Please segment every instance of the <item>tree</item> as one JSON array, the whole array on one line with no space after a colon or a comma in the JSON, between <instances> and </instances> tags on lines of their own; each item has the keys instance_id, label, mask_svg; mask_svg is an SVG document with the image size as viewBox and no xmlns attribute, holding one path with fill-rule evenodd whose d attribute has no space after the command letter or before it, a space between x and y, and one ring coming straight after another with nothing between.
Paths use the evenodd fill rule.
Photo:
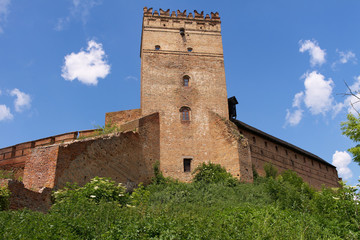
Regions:
<instances>
[{"instance_id":1,"label":"tree","mask_svg":"<svg viewBox=\"0 0 360 240\"><path fill-rule=\"evenodd\" d=\"M349 91L350 92L343 95L352 96L352 97L357 100L354 102L350 101L350 103L353 109L357 114L357 118L354 114L350 113L347 116L347 121L341 123L341 126L342 134L347 136L348 137L356 143L360 142L360 114L353 104L355 104L360 102L359 91L353 92L351 89L345 81L345 83ZM356 146L349 149L348 150L353 156L353 161L358 163L360 166L360 144L357 144Z\"/></svg>"}]
</instances>

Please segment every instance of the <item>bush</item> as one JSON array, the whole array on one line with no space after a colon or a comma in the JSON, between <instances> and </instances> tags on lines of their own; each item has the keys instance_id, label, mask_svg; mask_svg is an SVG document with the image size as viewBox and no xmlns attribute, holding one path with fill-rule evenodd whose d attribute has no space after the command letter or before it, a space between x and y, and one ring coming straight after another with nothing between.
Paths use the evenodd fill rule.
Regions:
<instances>
[{"instance_id":1,"label":"bush","mask_svg":"<svg viewBox=\"0 0 360 240\"><path fill-rule=\"evenodd\" d=\"M5 187L0 187L0 211L5 210L7 210L9 207L9 200L11 192Z\"/></svg>"},{"instance_id":2,"label":"bush","mask_svg":"<svg viewBox=\"0 0 360 240\"><path fill-rule=\"evenodd\" d=\"M268 163L264 165L264 170L266 175L264 176L267 178L271 178L275 179L277 175L278 170L276 169L278 168L274 167L270 162L268 165Z\"/></svg>"},{"instance_id":3,"label":"bush","mask_svg":"<svg viewBox=\"0 0 360 240\"><path fill-rule=\"evenodd\" d=\"M237 179L232 176L231 174L226 171L226 169L219 164L208 163L202 163L194 170L193 174L195 174L194 178L194 182L207 183L225 183L225 184L230 186L234 186L238 183Z\"/></svg>"},{"instance_id":4,"label":"bush","mask_svg":"<svg viewBox=\"0 0 360 240\"><path fill-rule=\"evenodd\" d=\"M85 187L80 187L76 184L68 184L63 190L59 190L54 193L53 196L56 204L67 202L71 202L78 201L84 199L90 200L99 203L100 201L111 202L116 202L122 206L128 202L128 195L124 192L126 191L125 187L121 184L117 184L109 178L95 177L88 183L83 186Z\"/></svg>"}]
</instances>

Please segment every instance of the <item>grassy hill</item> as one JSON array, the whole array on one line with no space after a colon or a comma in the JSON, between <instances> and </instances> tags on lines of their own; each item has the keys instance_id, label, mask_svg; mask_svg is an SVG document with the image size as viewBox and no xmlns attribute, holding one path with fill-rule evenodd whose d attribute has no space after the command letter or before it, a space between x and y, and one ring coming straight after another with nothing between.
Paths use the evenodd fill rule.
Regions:
<instances>
[{"instance_id":1,"label":"grassy hill","mask_svg":"<svg viewBox=\"0 0 360 240\"><path fill-rule=\"evenodd\" d=\"M157 173L154 183L146 187L140 186L131 194L126 194L124 187L117 185L108 179L96 178L84 187L71 186L54 194L55 203L49 213L44 214L27 210L0 212L0 239L223 239L359 239L360 207L354 197L359 197L354 189L346 186L337 190L325 189L319 193L312 189L293 173L289 171L278 177L259 178L252 184L239 183L215 166L203 166L193 183L181 183L162 177L161 173Z\"/></svg>"}]
</instances>

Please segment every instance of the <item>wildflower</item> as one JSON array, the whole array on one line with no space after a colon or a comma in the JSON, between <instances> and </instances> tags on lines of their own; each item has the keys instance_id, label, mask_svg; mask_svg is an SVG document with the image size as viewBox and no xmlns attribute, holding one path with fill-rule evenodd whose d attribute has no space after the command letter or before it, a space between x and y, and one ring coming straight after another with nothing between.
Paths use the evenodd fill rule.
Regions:
<instances>
[{"instance_id":1,"label":"wildflower","mask_svg":"<svg viewBox=\"0 0 360 240\"><path fill-rule=\"evenodd\" d=\"M100 186L95 186L94 188L96 191L99 187Z\"/></svg>"},{"instance_id":2,"label":"wildflower","mask_svg":"<svg viewBox=\"0 0 360 240\"><path fill-rule=\"evenodd\" d=\"M96 198L96 196L94 195L90 195L91 198Z\"/></svg>"},{"instance_id":3,"label":"wildflower","mask_svg":"<svg viewBox=\"0 0 360 240\"><path fill-rule=\"evenodd\" d=\"M125 195L120 193L119 196L121 197Z\"/></svg>"}]
</instances>

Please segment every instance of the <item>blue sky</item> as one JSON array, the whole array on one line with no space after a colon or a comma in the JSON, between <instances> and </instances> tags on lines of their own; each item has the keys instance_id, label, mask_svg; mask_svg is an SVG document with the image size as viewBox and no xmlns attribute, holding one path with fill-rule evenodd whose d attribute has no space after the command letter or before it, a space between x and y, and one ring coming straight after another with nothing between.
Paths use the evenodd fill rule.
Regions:
<instances>
[{"instance_id":1,"label":"blue sky","mask_svg":"<svg viewBox=\"0 0 360 240\"><path fill-rule=\"evenodd\" d=\"M321 0L317 1L275 1L257 0L219 1L208 0L188 1L172 1L166 0L148 1L72 0L52 1L0 0L0 148L23 142L72 131L90 129L97 125L103 125L106 112L140 108L140 59L139 55L143 7L193 11L195 9L207 13L218 11L221 18L228 96L236 96L238 100L238 119L311 152L336 165L342 177L350 184L356 184L360 174L360 168L345 151L354 144L341 134L340 123L345 120L351 99L340 95L346 91L344 80L357 91L360 87L360 34L358 30L360 1Z\"/></svg>"}]
</instances>

